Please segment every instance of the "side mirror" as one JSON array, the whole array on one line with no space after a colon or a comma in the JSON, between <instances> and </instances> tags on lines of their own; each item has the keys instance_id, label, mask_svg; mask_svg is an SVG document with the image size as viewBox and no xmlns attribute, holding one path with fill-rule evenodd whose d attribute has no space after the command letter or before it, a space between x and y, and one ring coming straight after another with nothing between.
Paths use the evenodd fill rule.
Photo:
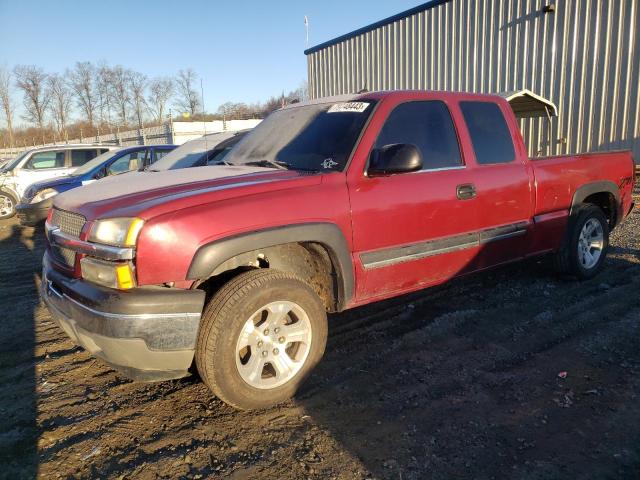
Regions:
<instances>
[{"instance_id":1,"label":"side mirror","mask_svg":"<svg viewBox=\"0 0 640 480\"><path fill-rule=\"evenodd\" d=\"M415 145L411 144L389 144L379 149L375 149L372 153L370 164L368 170L368 175L373 177L376 176L384 176L394 174L414 172L422 169L423 164L421 154Z\"/></svg>"}]
</instances>

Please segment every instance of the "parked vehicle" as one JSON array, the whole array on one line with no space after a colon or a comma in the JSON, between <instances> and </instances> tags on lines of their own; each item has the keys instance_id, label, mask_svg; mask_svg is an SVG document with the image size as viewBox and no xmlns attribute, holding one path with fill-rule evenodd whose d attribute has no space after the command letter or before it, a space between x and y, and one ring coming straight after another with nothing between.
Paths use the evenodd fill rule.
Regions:
<instances>
[{"instance_id":1,"label":"parked vehicle","mask_svg":"<svg viewBox=\"0 0 640 480\"><path fill-rule=\"evenodd\" d=\"M15 215L15 208L27 187L33 183L69 174L92 159L101 154L117 147L104 145L76 144L78 145L63 145L42 147L29 150L20 155L0 169L0 219L10 218Z\"/></svg>"},{"instance_id":2,"label":"parked vehicle","mask_svg":"<svg viewBox=\"0 0 640 480\"><path fill-rule=\"evenodd\" d=\"M241 409L263 408L290 398L323 355L327 334L327 314L440 284L454 277L535 255L553 253L558 270L581 279L591 278L603 267L610 233L632 210L633 160L629 151L529 159L512 110L500 96L415 91L368 93L296 104L273 113L235 146L225 158L226 166L165 171L110 179L57 196L46 225L49 247L44 259L42 297L63 329L75 342L131 378L148 381L183 377L195 367L212 392L227 403Z\"/></svg>"},{"instance_id":3,"label":"parked vehicle","mask_svg":"<svg viewBox=\"0 0 640 480\"><path fill-rule=\"evenodd\" d=\"M153 170L169 170L199 166L222 164L224 158L235 144L239 142L249 130L242 130L244 131L223 132L208 134L193 140L186 142L162 159L162 161L154 165Z\"/></svg>"},{"instance_id":4,"label":"parked vehicle","mask_svg":"<svg viewBox=\"0 0 640 480\"><path fill-rule=\"evenodd\" d=\"M22 225L34 225L46 219L47 213L53 202L53 197L58 194L93 182L101 178L144 169L164 157L176 147L175 145L148 145L146 146L120 147L106 152L93 159L77 169L71 174L44 181L34 183L25 190L20 203L16 208L18 217Z\"/></svg>"}]
</instances>

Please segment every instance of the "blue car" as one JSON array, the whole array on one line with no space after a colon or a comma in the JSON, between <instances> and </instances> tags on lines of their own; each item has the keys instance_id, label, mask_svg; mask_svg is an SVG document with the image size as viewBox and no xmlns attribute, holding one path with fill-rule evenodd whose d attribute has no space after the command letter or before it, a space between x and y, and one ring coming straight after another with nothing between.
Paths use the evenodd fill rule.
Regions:
<instances>
[{"instance_id":1,"label":"blue car","mask_svg":"<svg viewBox=\"0 0 640 480\"><path fill-rule=\"evenodd\" d=\"M174 149L177 145L148 145L142 146L124 147L109 151L89 161L69 175L35 183L29 186L25 191L20 203L16 208L17 215L22 225L32 226L46 219L49 209L53 202L53 197L58 194L87 184L105 177L143 169L159 160Z\"/></svg>"}]
</instances>

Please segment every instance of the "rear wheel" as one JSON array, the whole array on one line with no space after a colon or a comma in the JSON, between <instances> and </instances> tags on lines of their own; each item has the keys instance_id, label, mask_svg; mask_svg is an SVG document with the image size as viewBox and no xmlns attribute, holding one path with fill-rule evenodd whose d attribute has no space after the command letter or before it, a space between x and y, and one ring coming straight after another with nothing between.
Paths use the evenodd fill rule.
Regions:
<instances>
[{"instance_id":1,"label":"rear wheel","mask_svg":"<svg viewBox=\"0 0 640 480\"><path fill-rule=\"evenodd\" d=\"M213 297L204 312L196 347L196 365L203 380L217 397L236 408L248 410L268 407L279 403L293 396L302 382L319 361L324 352L327 334L327 322L325 309L318 295L303 281L293 274L265 269L245 272L224 285Z\"/></svg>"},{"instance_id":2,"label":"rear wheel","mask_svg":"<svg viewBox=\"0 0 640 480\"><path fill-rule=\"evenodd\" d=\"M13 217L16 212L15 206L16 208L17 201L13 195L9 193L4 191L0 191L0 219L7 219Z\"/></svg>"},{"instance_id":3,"label":"rear wheel","mask_svg":"<svg viewBox=\"0 0 640 480\"><path fill-rule=\"evenodd\" d=\"M593 277L601 270L607 253L609 241L609 228L607 219L603 211L595 205L587 205L580 208L570 223L567 238L564 246L556 255L555 263L557 270L561 273L573 275L581 279L588 279Z\"/></svg>"}]
</instances>

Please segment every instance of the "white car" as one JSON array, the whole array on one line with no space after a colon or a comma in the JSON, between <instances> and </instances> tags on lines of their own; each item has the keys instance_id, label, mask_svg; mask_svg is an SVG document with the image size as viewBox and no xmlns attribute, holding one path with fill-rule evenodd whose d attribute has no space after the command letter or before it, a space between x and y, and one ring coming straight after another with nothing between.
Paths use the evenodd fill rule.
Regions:
<instances>
[{"instance_id":1,"label":"white car","mask_svg":"<svg viewBox=\"0 0 640 480\"><path fill-rule=\"evenodd\" d=\"M77 168L99 155L117 147L106 145L77 144L42 147L28 150L6 164L0 170L0 219L11 218L15 213L15 208L27 187L33 183L57 177L71 174Z\"/></svg>"}]
</instances>

